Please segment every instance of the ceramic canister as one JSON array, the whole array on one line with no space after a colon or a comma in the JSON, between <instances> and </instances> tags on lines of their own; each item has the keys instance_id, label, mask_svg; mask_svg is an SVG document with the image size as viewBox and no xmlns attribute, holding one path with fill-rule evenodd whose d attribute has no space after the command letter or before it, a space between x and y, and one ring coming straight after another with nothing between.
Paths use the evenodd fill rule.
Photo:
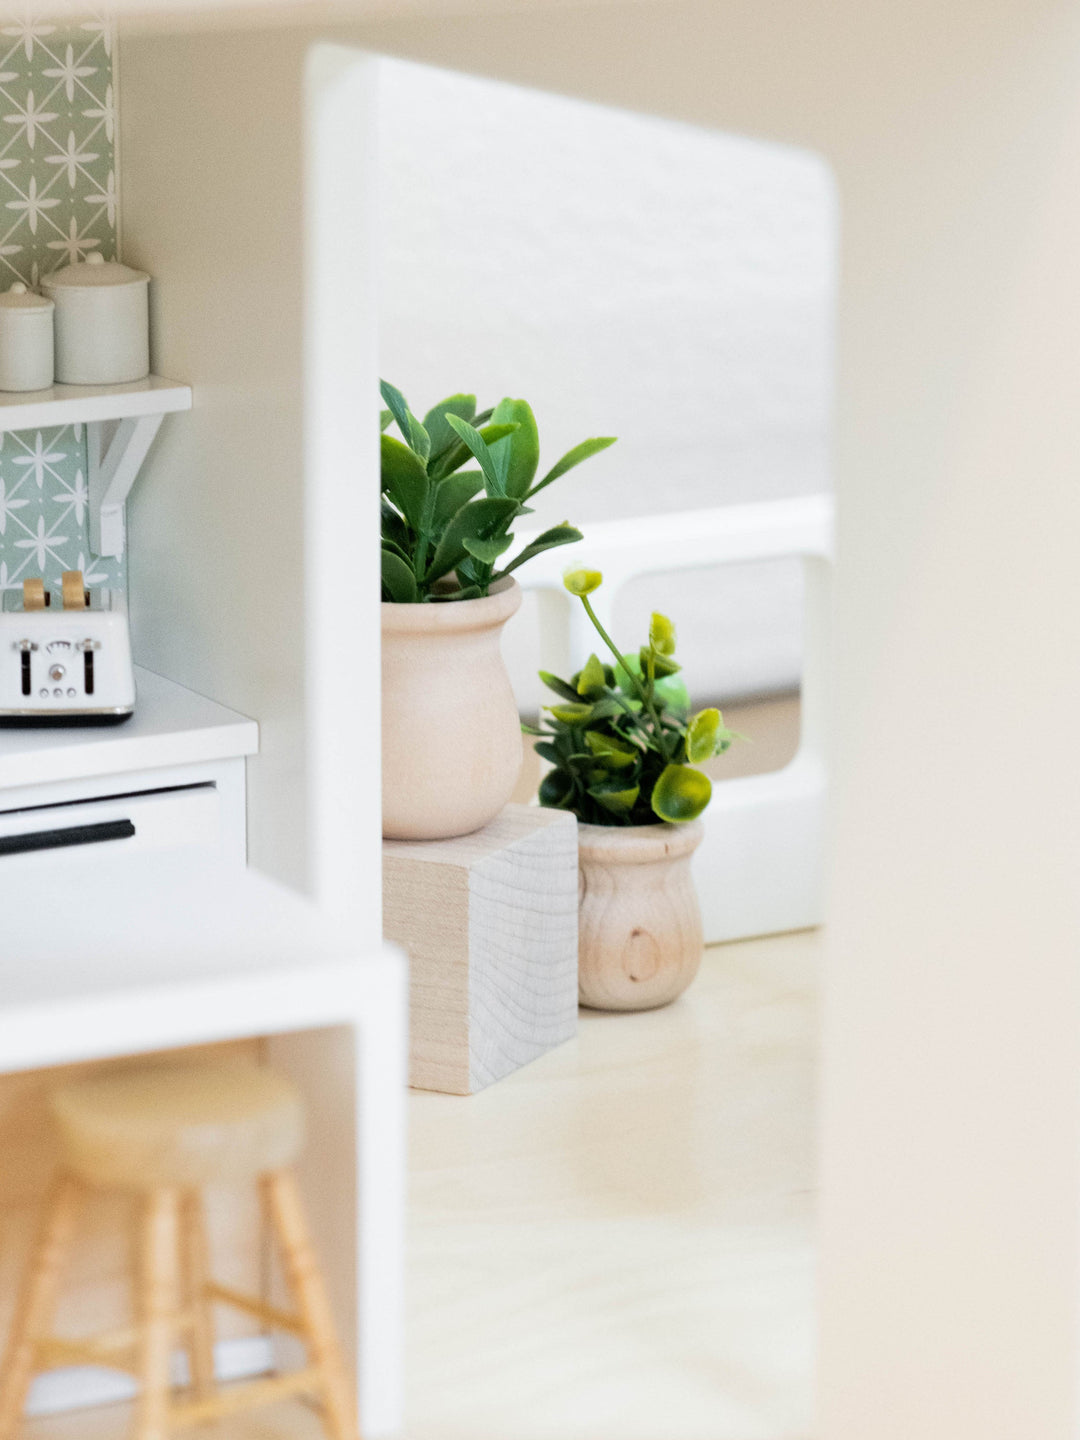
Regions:
<instances>
[{"instance_id":1,"label":"ceramic canister","mask_svg":"<svg viewBox=\"0 0 1080 1440\"><path fill-rule=\"evenodd\" d=\"M15 282L8 291L0 295L0 391L35 391L52 387L54 376L53 301L31 292L23 282Z\"/></svg>"},{"instance_id":2,"label":"ceramic canister","mask_svg":"<svg viewBox=\"0 0 1080 1440\"><path fill-rule=\"evenodd\" d=\"M142 379L149 373L148 275L117 262L107 262L95 251L85 261L65 267L42 279L42 289L55 303L56 378L62 384L116 384Z\"/></svg>"}]
</instances>

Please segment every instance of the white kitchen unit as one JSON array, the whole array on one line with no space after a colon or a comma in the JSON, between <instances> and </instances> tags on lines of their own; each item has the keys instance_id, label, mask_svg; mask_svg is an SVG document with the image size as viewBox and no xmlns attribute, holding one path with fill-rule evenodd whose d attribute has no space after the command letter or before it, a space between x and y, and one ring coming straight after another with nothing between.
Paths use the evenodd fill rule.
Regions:
<instances>
[{"instance_id":1,"label":"white kitchen unit","mask_svg":"<svg viewBox=\"0 0 1080 1440\"><path fill-rule=\"evenodd\" d=\"M159 851L121 856L119 844L74 857L73 851L0 856L0 905L18 918L14 945L5 926L0 1024L0 1074L253 1036L268 1037L269 1063L293 1075L306 1097L309 1139L301 1170L345 1345L356 1355L360 1407L367 1436L390 1433L400 1415L406 1011L404 968L396 953L350 941L307 901L251 872L224 870L210 856ZM117 1399L131 1392L123 1380L103 1390L99 1376L62 1372L49 1378L56 1405Z\"/></svg>"},{"instance_id":2,"label":"white kitchen unit","mask_svg":"<svg viewBox=\"0 0 1080 1440\"><path fill-rule=\"evenodd\" d=\"M0 729L0 858L24 848L87 850L119 839L125 853L148 848L205 850L219 862L242 869L246 862L245 757L257 751L257 724L150 672L136 668L137 710L133 718L119 726Z\"/></svg>"}]
</instances>

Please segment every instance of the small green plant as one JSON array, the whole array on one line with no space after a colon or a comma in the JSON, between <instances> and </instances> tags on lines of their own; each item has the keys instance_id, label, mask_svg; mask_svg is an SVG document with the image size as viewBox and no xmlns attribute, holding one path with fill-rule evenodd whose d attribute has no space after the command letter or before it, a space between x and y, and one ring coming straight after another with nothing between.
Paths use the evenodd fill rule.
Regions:
<instances>
[{"instance_id":1,"label":"small green plant","mask_svg":"<svg viewBox=\"0 0 1080 1440\"><path fill-rule=\"evenodd\" d=\"M509 529L518 517L532 513L526 502L576 465L614 443L614 436L588 439L571 449L538 482L539 444L536 422L528 402L506 398L493 409L477 414L475 396L460 393L438 403L419 422L397 388L382 381L381 392L387 406L381 419L382 599L405 604L487 596L490 586L544 550L581 539L581 533L565 522L541 533L506 565L499 563L514 541ZM402 440L384 432L395 421ZM461 469L472 458L480 469Z\"/></svg>"},{"instance_id":2,"label":"small green plant","mask_svg":"<svg viewBox=\"0 0 1080 1440\"><path fill-rule=\"evenodd\" d=\"M696 820L711 800L711 779L695 766L726 751L738 736L724 726L720 710L710 707L691 715L688 693L675 659L676 631L670 619L656 612L652 615L648 642L636 653L622 654L601 624L588 597L602 582L601 572L581 569L568 572L563 581L568 591L580 599L596 631L614 659L614 665L603 663L595 653L568 682L542 670L540 679L560 697L560 703L544 707L551 717L547 728L524 727L540 738L535 750L554 766L543 778L538 796L542 805L572 811L583 822L606 826L629 826L663 822L678 823Z\"/></svg>"}]
</instances>

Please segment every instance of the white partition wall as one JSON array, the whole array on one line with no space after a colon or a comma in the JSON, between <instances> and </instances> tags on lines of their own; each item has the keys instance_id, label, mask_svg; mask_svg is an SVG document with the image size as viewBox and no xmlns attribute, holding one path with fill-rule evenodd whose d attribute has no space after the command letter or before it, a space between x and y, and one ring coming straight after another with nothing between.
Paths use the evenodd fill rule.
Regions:
<instances>
[{"instance_id":1,"label":"white partition wall","mask_svg":"<svg viewBox=\"0 0 1080 1440\"><path fill-rule=\"evenodd\" d=\"M369 172L373 61L288 33L130 39L121 44L124 257L152 272L154 364L192 380L196 398L188 424L163 433L132 509L131 586L136 651L144 664L259 719L262 751L249 767L249 854L252 863L344 910L354 906L357 935L379 940L378 770L376 500L377 408Z\"/></svg>"},{"instance_id":2,"label":"white partition wall","mask_svg":"<svg viewBox=\"0 0 1080 1440\"><path fill-rule=\"evenodd\" d=\"M402 1411L405 1049L404 965L381 951L377 514L373 203L369 192L374 62L349 49L283 31L271 35L126 37L121 46L125 258L152 273L154 361L191 381L195 397L188 427L163 433L131 517L131 588L136 652L143 663L209 696L227 697L259 721L261 745L248 770L248 850L251 866L308 893L348 958L334 978L344 1019L301 1030L279 1017L264 1028L270 1062L295 1076L308 1100L309 1136L302 1176L342 1335L355 1357L363 1432L372 1437L397 1432ZM302 993L304 965L317 950L300 940L295 947ZM222 1023L250 1034L224 997Z\"/></svg>"}]
</instances>

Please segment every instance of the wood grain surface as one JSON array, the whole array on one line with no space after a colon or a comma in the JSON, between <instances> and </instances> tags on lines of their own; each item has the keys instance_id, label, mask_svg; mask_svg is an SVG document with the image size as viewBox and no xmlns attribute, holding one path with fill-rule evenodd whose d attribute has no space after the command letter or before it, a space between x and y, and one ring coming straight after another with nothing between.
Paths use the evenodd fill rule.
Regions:
<instances>
[{"instance_id":1,"label":"wood grain surface","mask_svg":"<svg viewBox=\"0 0 1080 1440\"><path fill-rule=\"evenodd\" d=\"M386 938L400 944L410 956L411 1049L409 1082L416 1087L465 1094L475 1093L574 1035L577 1021L577 867L576 820L565 813L511 804L487 827L469 836L432 842L384 841L384 930Z\"/></svg>"},{"instance_id":2,"label":"wood grain surface","mask_svg":"<svg viewBox=\"0 0 1080 1440\"><path fill-rule=\"evenodd\" d=\"M701 820L679 825L660 824L622 828L579 825L580 902L579 917L579 997L582 1004L597 1009L619 1011L651 1009L668 1004L691 983L698 970L704 949L701 912L690 867L691 857L705 835Z\"/></svg>"}]
</instances>

